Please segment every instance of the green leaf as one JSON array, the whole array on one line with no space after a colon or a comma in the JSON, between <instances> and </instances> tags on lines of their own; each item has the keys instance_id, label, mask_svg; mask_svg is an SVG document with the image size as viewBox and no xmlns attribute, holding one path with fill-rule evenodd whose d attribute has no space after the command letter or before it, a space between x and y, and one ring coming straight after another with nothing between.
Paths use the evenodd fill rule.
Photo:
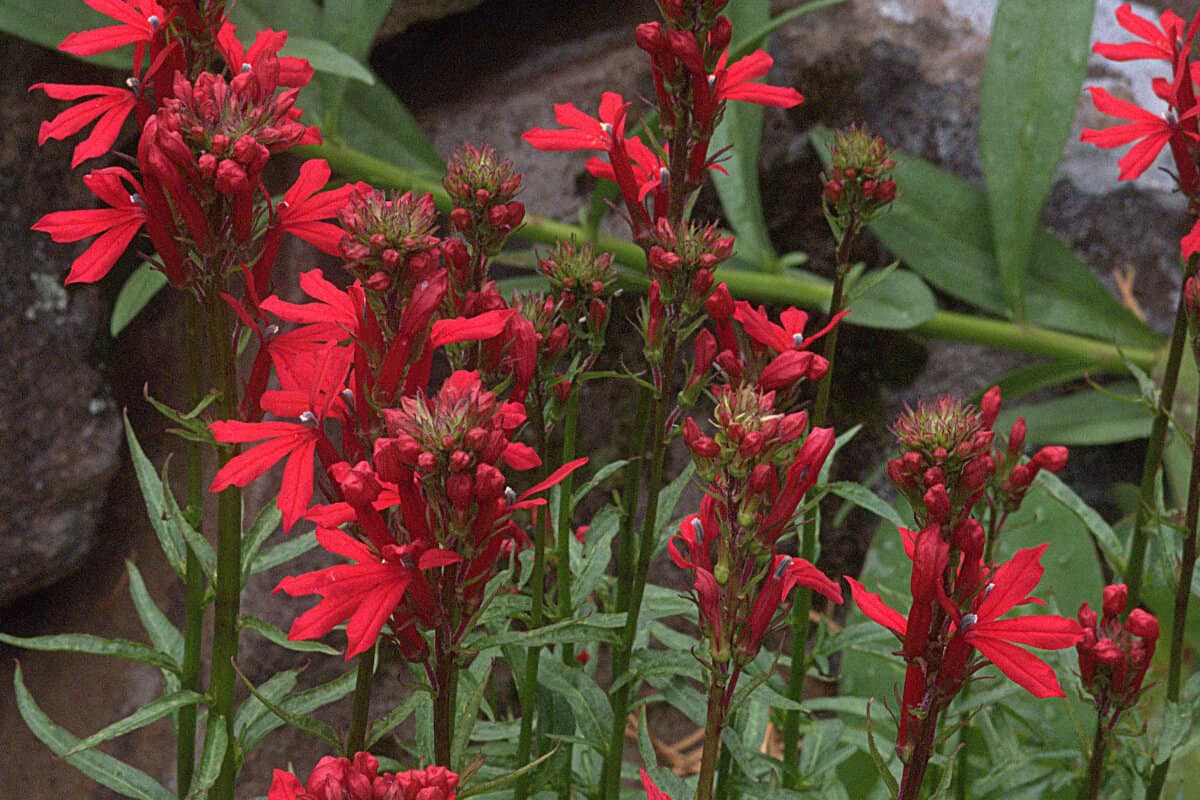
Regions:
<instances>
[{"instance_id":1,"label":"green leaf","mask_svg":"<svg viewBox=\"0 0 1200 800\"><path fill-rule=\"evenodd\" d=\"M249 571L251 575L260 573L285 563L313 549L317 546L315 531L296 536L281 543L262 550L251 561Z\"/></svg>"},{"instance_id":2,"label":"green leaf","mask_svg":"<svg viewBox=\"0 0 1200 800\"><path fill-rule=\"evenodd\" d=\"M875 742L872 723L870 717L870 700L867 702L867 717L866 730L870 754L880 776L893 798L897 797L899 793L899 786L886 761L880 752Z\"/></svg>"},{"instance_id":3,"label":"green leaf","mask_svg":"<svg viewBox=\"0 0 1200 800\"><path fill-rule=\"evenodd\" d=\"M207 721L201 756L188 791L188 798L204 799L218 777L228 745L228 735L223 718L219 715L210 713Z\"/></svg>"},{"instance_id":4,"label":"green leaf","mask_svg":"<svg viewBox=\"0 0 1200 800\"><path fill-rule=\"evenodd\" d=\"M1039 403L1019 406L1008 409L1001 414L995 426L997 430L1007 430L1018 417L1025 417L1027 425L1027 440L1032 443L1072 445L1093 445L1129 441L1147 437L1152 423L1151 412L1136 400L1140 397L1136 384L1128 381L1106 386L1106 393L1090 390L1078 392Z\"/></svg>"},{"instance_id":5,"label":"green leaf","mask_svg":"<svg viewBox=\"0 0 1200 800\"><path fill-rule=\"evenodd\" d=\"M127 413L124 418L127 441L131 458L142 495L147 507L148 516L168 563L179 577L183 578L185 569L185 544L181 532L170 522L164 500L164 487L157 473L142 449L129 422Z\"/></svg>"},{"instance_id":6,"label":"green leaf","mask_svg":"<svg viewBox=\"0 0 1200 800\"><path fill-rule=\"evenodd\" d=\"M1024 318L1023 283L1040 226L1039 216L1054 179L1057 166L1071 130L1087 66L1088 46L1095 6L1094 0L1008 0L998 5L993 24L980 98L980 150L999 278L1009 308L1017 319Z\"/></svg>"},{"instance_id":7,"label":"green leaf","mask_svg":"<svg viewBox=\"0 0 1200 800\"><path fill-rule=\"evenodd\" d=\"M897 527L904 527L905 523L893 507L865 486L849 481L838 481L827 485L827 489L832 493L875 515Z\"/></svg>"},{"instance_id":8,"label":"green leaf","mask_svg":"<svg viewBox=\"0 0 1200 800\"><path fill-rule=\"evenodd\" d=\"M1044 470L1039 472L1034 484L1046 490L1048 494L1073 513L1088 530L1110 564L1119 575L1125 572L1125 558L1124 547L1113 530L1101 516L1069 487L1054 474Z\"/></svg>"},{"instance_id":9,"label":"green leaf","mask_svg":"<svg viewBox=\"0 0 1200 800\"><path fill-rule=\"evenodd\" d=\"M375 75L358 60L329 42L318 39L299 36L290 36L280 55L307 59L315 71L338 77L350 79L370 85L375 83Z\"/></svg>"},{"instance_id":10,"label":"green leaf","mask_svg":"<svg viewBox=\"0 0 1200 800\"><path fill-rule=\"evenodd\" d=\"M200 413L214 401L218 395L216 391L211 391L189 412L181 412L154 398L149 392L147 385L143 392L144 399L162 415L176 424L181 428L169 428L168 431L187 440L201 443L206 445L215 443L215 439L209 430L206 422L199 417Z\"/></svg>"},{"instance_id":11,"label":"green leaf","mask_svg":"<svg viewBox=\"0 0 1200 800\"><path fill-rule=\"evenodd\" d=\"M471 670L461 671L458 691L460 699L456 713L457 718L451 745L451 763L461 771L467 753L467 749L475 723L478 719L479 709L489 684L492 659L481 656L486 664L481 675L474 675ZM471 681L475 681L469 693L465 691L468 687Z\"/></svg>"},{"instance_id":12,"label":"green leaf","mask_svg":"<svg viewBox=\"0 0 1200 800\"><path fill-rule=\"evenodd\" d=\"M605 573L612 556L611 541L618 532L620 524L620 511L614 506L606 505L592 519L585 537L581 565L573 565L574 578L571 585L573 607L580 607L592 593Z\"/></svg>"},{"instance_id":13,"label":"green leaf","mask_svg":"<svg viewBox=\"0 0 1200 800\"><path fill-rule=\"evenodd\" d=\"M240 619L239 628L252 630L279 647L298 652L317 652L329 655L341 655L341 651L320 642L304 640L293 641L288 639L287 634L269 622L253 616L245 616Z\"/></svg>"},{"instance_id":14,"label":"green leaf","mask_svg":"<svg viewBox=\"0 0 1200 800\"><path fill-rule=\"evenodd\" d=\"M567 701L583 739L598 752L603 753L612 727L612 714L611 705L606 694L596 683L593 677L581 669L566 666L559 659L549 658L544 660L538 673L538 682L543 689L560 695Z\"/></svg>"},{"instance_id":15,"label":"green leaf","mask_svg":"<svg viewBox=\"0 0 1200 800\"><path fill-rule=\"evenodd\" d=\"M759 183L759 161L763 119L763 107L752 103L733 102L726 105L723 117L713 134L709 147L710 155L733 145L723 164L729 174L712 171L711 177L721 202L724 215L737 235L737 248L740 258L754 264L759 270L777 271L775 254L767 227ZM770 21L769 3L742 3L733 3L725 9L733 24L733 29L760 29Z\"/></svg>"},{"instance_id":16,"label":"green leaf","mask_svg":"<svg viewBox=\"0 0 1200 800\"><path fill-rule=\"evenodd\" d=\"M575 490L572 496L572 506L578 505L589 493L615 472L621 469L629 463L629 460L621 459L609 463L600 468L584 485Z\"/></svg>"},{"instance_id":17,"label":"green leaf","mask_svg":"<svg viewBox=\"0 0 1200 800\"><path fill-rule=\"evenodd\" d=\"M1036 391L1054 387L1077 380L1087 375L1094 367L1094 363L1084 360L1064 359L1040 362L1020 367L991 382L991 385L1000 387L1005 402L1011 402ZM971 400L977 404L982 394L982 390Z\"/></svg>"},{"instance_id":18,"label":"green leaf","mask_svg":"<svg viewBox=\"0 0 1200 800\"><path fill-rule=\"evenodd\" d=\"M1159 765L1171 758L1184 742L1191 731L1193 714L1192 710L1187 703L1176 703L1166 699L1164 711L1162 727L1153 749L1151 758L1154 764Z\"/></svg>"},{"instance_id":19,"label":"green leaf","mask_svg":"<svg viewBox=\"0 0 1200 800\"><path fill-rule=\"evenodd\" d=\"M365 746L368 751L385 736L405 721L408 717L412 715L423 698L428 701L428 695L422 692L414 692L400 705L392 709L388 714L372 723Z\"/></svg>"},{"instance_id":20,"label":"green leaf","mask_svg":"<svg viewBox=\"0 0 1200 800\"><path fill-rule=\"evenodd\" d=\"M191 690L179 690L156 699L144 705L128 716L107 726L96 733L81 740L61 755L67 757L91 749L100 744L146 726L181 708L205 702L205 697Z\"/></svg>"},{"instance_id":21,"label":"green leaf","mask_svg":"<svg viewBox=\"0 0 1200 800\"><path fill-rule=\"evenodd\" d=\"M695 471L695 463L689 460L679 476L670 482L659 494L659 502L655 521L658 534L654 555L659 554L664 549L671 534L671 523L675 516L675 511L684 490L690 481Z\"/></svg>"},{"instance_id":22,"label":"green leaf","mask_svg":"<svg viewBox=\"0 0 1200 800\"><path fill-rule=\"evenodd\" d=\"M587 616L561 620L532 631L507 631L472 639L462 645L465 649L479 651L513 644L525 647L539 647L552 644L575 643L593 643L601 641L614 642L618 640L619 630L625 623L625 613L594 613Z\"/></svg>"},{"instance_id":23,"label":"green leaf","mask_svg":"<svg viewBox=\"0 0 1200 800\"><path fill-rule=\"evenodd\" d=\"M166 275L148 262L143 262L130 275L122 286L114 303L110 319L110 335L115 338L145 307L168 283Z\"/></svg>"},{"instance_id":24,"label":"green leaf","mask_svg":"<svg viewBox=\"0 0 1200 800\"><path fill-rule=\"evenodd\" d=\"M270 28L289 31L289 36L318 37L321 32L320 22L321 8L311 0L240 0L230 8L229 16L237 25L243 37L263 29Z\"/></svg>"},{"instance_id":25,"label":"green leaf","mask_svg":"<svg viewBox=\"0 0 1200 800\"><path fill-rule=\"evenodd\" d=\"M276 503L268 503L260 512L251 527L242 538L241 568L243 588L251 573L252 566L263 544L280 526L282 515Z\"/></svg>"},{"instance_id":26,"label":"green leaf","mask_svg":"<svg viewBox=\"0 0 1200 800\"><path fill-rule=\"evenodd\" d=\"M90 751L67 756L63 760L97 782L122 796L136 800L175 800L175 795L145 773L101 752ZM18 662L14 675L14 684L17 706L22 718L32 733L56 755L61 756L73 748L79 740L73 735L53 722L38 706L24 684L22 670Z\"/></svg>"},{"instance_id":27,"label":"green leaf","mask_svg":"<svg viewBox=\"0 0 1200 800\"><path fill-rule=\"evenodd\" d=\"M163 503L169 524L179 533L189 549L195 554L211 584L216 585L217 558L215 550L205 537L186 519L169 488L168 472L169 457L163 468L161 483L163 487Z\"/></svg>"},{"instance_id":28,"label":"green leaf","mask_svg":"<svg viewBox=\"0 0 1200 800\"><path fill-rule=\"evenodd\" d=\"M338 132L348 145L363 152L424 176L440 179L445 169L445 161L429 141L416 120L399 99L381 82L371 85L355 82L347 85L344 103L339 112Z\"/></svg>"},{"instance_id":29,"label":"green leaf","mask_svg":"<svg viewBox=\"0 0 1200 800\"><path fill-rule=\"evenodd\" d=\"M139 619L149 635L156 650L167 655L174 664L182 664L184 648L184 640L182 634L168 619L151 597L139 570L132 561L127 560L126 564L129 576L130 591Z\"/></svg>"},{"instance_id":30,"label":"green leaf","mask_svg":"<svg viewBox=\"0 0 1200 800\"><path fill-rule=\"evenodd\" d=\"M874 218L870 229L907 265L935 287L986 312L1006 316L1008 309L994 256L985 192L924 160L900 154L895 176L901 192L890 211ZM1047 327L1124 344L1154 347L1161 345L1162 337L1122 305L1072 251L1052 233L1040 229L1034 237L1033 258L1025 285L1026 315ZM824 164L828 165L828 145L833 132L818 128L809 136Z\"/></svg>"},{"instance_id":31,"label":"green leaf","mask_svg":"<svg viewBox=\"0 0 1200 800\"><path fill-rule=\"evenodd\" d=\"M260 698L264 698L270 702L277 703L295 687L301 670L293 669L278 672L258 687L255 694L246 700L237 710L233 724L234 735L245 743L248 733L263 717L271 715L270 711Z\"/></svg>"},{"instance_id":32,"label":"green leaf","mask_svg":"<svg viewBox=\"0 0 1200 800\"><path fill-rule=\"evenodd\" d=\"M335 732L327 723L305 715L341 699L353 691L356 681L356 671L352 670L329 682L289 696L277 702L260 692L241 674L242 680L250 689L256 699L269 709L270 713L259 716L252 725L248 725L241 738L243 751L248 752L268 733L286 724L316 736L336 748L342 746Z\"/></svg>"},{"instance_id":33,"label":"green leaf","mask_svg":"<svg viewBox=\"0 0 1200 800\"><path fill-rule=\"evenodd\" d=\"M147 664L177 673L180 667L166 655L143 644L121 639L108 639L88 634L61 634L32 637L19 637L0 632L0 642L30 650L52 652L73 652L94 655L113 656L124 660Z\"/></svg>"},{"instance_id":34,"label":"green leaf","mask_svg":"<svg viewBox=\"0 0 1200 800\"><path fill-rule=\"evenodd\" d=\"M933 293L919 275L907 270L895 270L867 289L860 295L849 301L848 305L852 310L846 321L862 327L892 330L906 330L914 328L933 318L937 311L937 303Z\"/></svg>"},{"instance_id":35,"label":"green leaf","mask_svg":"<svg viewBox=\"0 0 1200 800\"><path fill-rule=\"evenodd\" d=\"M0 30L54 50L71 33L113 25L113 19L100 14L76 0L0 0ZM128 73L132 71L132 50L128 46L118 50L78 59L94 64L120 70Z\"/></svg>"}]
</instances>

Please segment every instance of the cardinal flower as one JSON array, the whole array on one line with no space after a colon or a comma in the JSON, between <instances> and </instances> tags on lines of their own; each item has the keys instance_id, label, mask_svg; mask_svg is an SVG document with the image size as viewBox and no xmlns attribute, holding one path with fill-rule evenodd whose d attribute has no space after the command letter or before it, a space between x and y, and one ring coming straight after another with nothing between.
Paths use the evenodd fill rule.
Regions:
<instances>
[{"instance_id":1,"label":"cardinal flower","mask_svg":"<svg viewBox=\"0 0 1200 800\"><path fill-rule=\"evenodd\" d=\"M40 125L38 140L39 147L50 139L62 140L77 133L85 127L95 122L92 132L75 147L71 163L73 169L85 160L103 155L111 149L126 119L139 103L139 96L129 88L89 85L36 83L29 90L40 89L55 100L84 100Z\"/></svg>"},{"instance_id":2,"label":"cardinal flower","mask_svg":"<svg viewBox=\"0 0 1200 800\"><path fill-rule=\"evenodd\" d=\"M1080 139L1105 149L1134 144L1118 163L1120 167L1119 180L1135 180L1151 166L1164 146L1176 138L1181 144L1197 138L1180 123L1197 116L1200 106L1193 106L1177 118L1165 119L1128 102L1115 97L1101 87L1088 87L1097 110L1128 122L1100 130L1084 129Z\"/></svg>"},{"instance_id":3,"label":"cardinal flower","mask_svg":"<svg viewBox=\"0 0 1200 800\"><path fill-rule=\"evenodd\" d=\"M83 0L89 7L117 21L118 25L69 34L59 46L59 50L79 56L89 56L113 50L131 44L135 44L135 64L140 64L146 47L168 19L168 15L156 0Z\"/></svg>"},{"instance_id":4,"label":"cardinal flower","mask_svg":"<svg viewBox=\"0 0 1200 800\"><path fill-rule=\"evenodd\" d=\"M98 238L73 262L65 283L96 282L107 274L147 220L147 210L141 199L142 187L128 170L117 166L93 171L83 179L88 188L101 200L108 204L109 208L54 212L43 216L31 229L50 234L54 242L74 242L99 234Z\"/></svg>"},{"instance_id":5,"label":"cardinal flower","mask_svg":"<svg viewBox=\"0 0 1200 800\"><path fill-rule=\"evenodd\" d=\"M1158 27L1151 21L1134 13L1130 4L1126 3L1116 9L1116 16L1119 26L1143 41L1120 43L1096 43L1093 47L1093 52L1112 61L1127 61L1147 59L1162 60L1174 64L1180 49L1180 43L1184 41L1186 22L1169 8L1160 15ZM1190 44L1185 44L1183 49L1190 49Z\"/></svg>"},{"instance_id":6,"label":"cardinal flower","mask_svg":"<svg viewBox=\"0 0 1200 800\"><path fill-rule=\"evenodd\" d=\"M347 639L346 660L368 650L375 644L385 623L400 604L413 580L424 580L422 572L463 561L462 556L453 551L427 547L424 543L389 545L377 552L345 533L335 529L319 528L317 532L318 543L329 552L349 559L356 563L335 565L324 569L283 579L274 590L294 596L318 594L323 600L296 619L287 636L292 641L320 638L342 622L347 622Z\"/></svg>"},{"instance_id":7,"label":"cardinal flower","mask_svg":"<svg viewBox=\"0 0 1200 800\"><path fill-rule=\"evenodd\" d=\"M712 122L716 109L727 100L742 101L760 105L784 108L791 108L803 102L803 97L795 88L775 86L759 83L757 79L764 77L773 65L773 59L765 51L757 50L727 67L728 51L722 53L712 74L708 76L694 76L693 84L694 104L693 115L697 124L703 127Z\"/></svg>"}]
</instances>

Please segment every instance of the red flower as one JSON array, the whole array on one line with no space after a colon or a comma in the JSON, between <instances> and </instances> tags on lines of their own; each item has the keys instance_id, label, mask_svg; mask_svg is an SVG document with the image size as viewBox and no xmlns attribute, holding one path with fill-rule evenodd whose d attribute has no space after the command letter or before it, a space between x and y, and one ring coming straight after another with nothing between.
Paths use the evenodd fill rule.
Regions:
<instances>
[{"instance_id":1,"label":"red flower","mask_svg":"<svg viewBox=\"0 0 1200 800\"><path fill-rule=\"evenodd\" d=\"M347 534L336 529L318 528L318 542L329 552L351 559L355 564L340 564L316 571L283 579L275 589L293 596L319 594L323 600L295 620L288 634L290 641L320 638L342 622L348 622L346 660L374 646L384 625L403 599L413 580L424 580L421 572L463 561L462 556L452 551L426 547L423 543L387 546L379 554Z\"/></svg>"},{"instance_id":2,"label":"red flower","mask_svg":"<svg viewBox=\"0 0 1200 800\"><path fill-rule=\"evenodd\" d=\"M719 105L728 100L742 101L760 105L784 108L791 108L803 102L803 97L796 89L758 83L757 79L764 77L773 65L773 59L765 51L757 50L727 67L728 51L724 52L719 58L714 71L710 76L693 75L693 113L696 123L702 127L710 124Z\"/></svg>"},{"instance_id":3,"label":"red flower","mask_svg":"<svg viewBox=\"0 0 1200 800\"><path fill-rule=\"evenodd\" d=\"M91 133L75 147L71 163L72 168L86 160L106 154L114 144L127 117L137 106L139 98L131 89L105 86L38 83L31 86L29 90L40 89L55 100L77 100L83 98L91 98L59 113L54 119L42 122L39 130L38 143L40 147L49 139L62 140L77 133L92 122L96 123Z\"/></svg>"},{"instance_id":4,"label":"red flower","mask_svg":"<svg viewBox=\"0 0 1200 800\"><path fill-rule=\"evenodd\" d=\"M142 187L128 170L117 166L92 171L82 180L94 194L111 208L53 212L44 216L33 225L31 229L50 234L53 241L61 243L78 241L97 234L98 238L73 262L65 283L98 281L107 274L147 220L147 212L141 201Z\"/></svg>"},{"instance_id":5,"label":"red flower","mask_svg":"<svg viewBox=\"0 0 1200 800\"><path fill-rule=\"evenodd\" d=\"M1169 9L1163 12L1159 19L1160 27L1155 26L1153 22L1134 13L1130 4L1126 3L1116 9L1116 17L1120 27L1144 41L1121 43L1096 43L1092 49L1098 55L1114 61L1126 61L1146 59L1165 60L1174 65L1180 49L1180 42L1184 42L1185 21ZM1185 44L1183 49L1190 49L1190 45Z\"/></svg>"},{"instance_id":6,"label":"red flower","mask_svg":"<svg viewBox=\"0 0 1200 800\"><path fill-rule=\"evenodd\" d=\"M843 310L817 332L806 337L804 331L808 318L807 313L791 307L782 312L779 326L770 321L765 307L755 308L745 301L736 301L734 318L738 320L752 341L778 353L761 371L758 383L763 390L781 389L792 385L802 378L818 381L829 367L826 359L809 351L810 346L835 327L851 309Z\"/></svg>"},{"instance_id":7,"label":"red flower","mask_svg":"<svg viewBox=\"0 0 1200 800\"><path fill-rule=\"evenodd\" d=\"M219 492L232 485L244 486L260 476L286 456L287 461L277 502L283 514L283 527L287 531L303 516L311 501L313 490L313 455L319 453L327 468L340 460L324 432L323 426L327 417L345 419L345 409L340 397L352 355L348 348L330 347L305 359L298 357L291 365L295 371L279 375L289 374L298 382L279 390L264 392L261 403L263 409L278 415L299 418L301 422L271 421L265 422L217 421L208 426L217 441L229 443L262 442L252 448L235 456L219 470L210 487L210 491Z\"/></svg>"},{"instance_id":8,"label":"red flower","mask_svg":"<svg viewBox=\"0 0 1200 800\"><path fill-rule=\"evenodd\" d=\"M367 752L357 752L353 759L327 756L318 761L305 786L294 774L276 769L267 800L378 800L385 797L389 800L454 800L460 777L445 767L435 766L393 774L378 772L378 760Z\"/></svg>"},{"instance_id":9,"label":"red flower","mask_svg":"<svg viewBox=\"0 0 1200 800\"><path fill-rule=\"evenodd\" d=\"M1101 87L1088 87L1097 110L1130 122L1099 130L1086 128L1082 133L1080 141L1089 142L1101 148L1114 148L1134 143L1133 147L1119 160L1120 171L1118 180L1132 180L1140 176L1154 161L1164 146L1176 138L1182 143L1189 139L1196 140L1196 136L1185 129L1181 123L1196 116L1200 111L1200 106L1193 106L1172 122L1151 113L1129 102L1116 98Z\"/></svg>"},{"instance_id":10,"label":"red flower","mask_svg":"<svg viewBox=\"0 0 1200 800\"><path fill-rule=\"evenodd\" d=\"M275 31L268 29L257 32L254 44L246 51L236 34L236 26L226 20L217 37L217 45L231 72L238 73L247 65L256 70L261 68L269 59L263 57L275 57L285 44L288 36L286 31ZM314 71L308 60L294 57L277 57L278 76L277 85L289 88L306 87L312 79Z\"/></svg>"},{"instance_id":11,"label":"red flower","mask_svg":"<svg viewBox=\"0 0 1200 800\"><path fill-rule=\"evenodd\" d=\"M131 44L135 44L135 64L141 62L141 54L167 19L167 14L156 0L84 0L85 4L97 11L122 23L114 26L74 33L67 36L59 46L60 50L79 56L89 56L113 50Z\"/></svg>"}]
</instances>

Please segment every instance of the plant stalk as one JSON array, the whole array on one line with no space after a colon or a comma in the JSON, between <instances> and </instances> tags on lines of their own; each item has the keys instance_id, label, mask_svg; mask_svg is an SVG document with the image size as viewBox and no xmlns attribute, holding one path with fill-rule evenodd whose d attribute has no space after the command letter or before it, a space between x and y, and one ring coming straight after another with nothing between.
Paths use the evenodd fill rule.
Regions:
<instances>
[{"instance_id":1,"label":"plant stalk","mask_svg":"<svg viewBox=\"0 0 1200 800\"><path fill-rule=\"evenodd\" d=\"M788 684L788 698L798 704L803 698L804 680L807 670L807 655L810 623L809 618L814 600L814 592L810 589L801 589L790 621L791 633L791 659ZM845 281L850 265L849 259L850 247L861 226L852 217L840 238L836 254L835 276L828 314L831 318L843 310L845 303ZM788 710L784 717L782 754L786 786L796 788L799 783L799 736L800 716L798 710ZM828 369L819 384L817 396L811 418L813 427L825 426L828 414L835 360L838 326L834 326L825 336L822 355L828 361ZM800 556L810 562L815 562L819 541L820 514L816 512L804 522L801 539Z\"/></svg>"},{"instance_id":2,"label":"plant stalk","mask_svg":"<svg viewBox=\"0 0 1200 800\"><path fill-rule=\"evenodd\" d=\"M1145 559L1150 533L1149 529L1155 518L1157 509L1156 496L1157 479L1163 456L1182 358L1183 347L1188 335L1187 314L1181 289L1163 377L1160 402L1153 421L1145 455L1139 492L1139 501L1124 578L1128 588L1130 608L1138 607L1145 568Z\"/></svg>"},{"instance_id":3,"label":"plant stalk","mask_svg":"<svg viewBox=\"0 0 1200 800\"><path fill-rule=\"evenodd\" d=\"M673 399L670 384L678 346L678 331L668 322L665 330L662 361L663 369L662 383L653 399L653 418L651 430L651 467L646 485L648 492L637 556L637 565L629 591L626 621L619 644L613 654L613 683L621 682L611 693L613 724L605 760L601 786L605 800L618 800L620 776L624 748L626 719L630 697L634 688L628 674L638 627L639 614L649 567L657 537L657 517L659 496L662 486L666 455L666 419Z\"/></svg>"},{"instance_id":4,"label":"plant stalk","mask_svg":"<svg viewBox=\"0 0 1200 800\"><path fill-rule=\"evenodd\" d=\"M919 722L914 750L903 770L900 788L897 800L918 800L926 771L934 750L936 730L939 714L937 710L932 709Z\"/></svg>"},{"instance_id":5,"label":"plant stalk","mask_svg":"<svg viewBox=\"0 0 1200 800\"><path fill-rule=\"evenodd\" d=\"M526 649L525 667L519 695L522 713L517 753L517 764L522 766L529 763L532 751L533 729L533 720L536 703L541 646L531 646ZM546 547L548 528L548 513L541 513L536 516L534 532L534 559L530 581L531 605L529 630L540 628L544 622ZM540 393L534 391L530 405L530 423L533 429L538 453L543 456L547 455L546 431L544 408ZM523 800L527 797L533 776L531 772L526 772L518 779L513 796L515 800ZM547 474L547 466L544 460L539 472L539 479Z\"/></svg>"},{"instance_id":6,"label":"plant stalk","mask_svg":"<svg viewBox=\"0 0 1200 800\"><path fill-rule=\"evenodd\" d=\"M358 656L358 665L353 700L351 720L343 754L351 759L358 752L365 749L369 713L371 689L378 643Z\"/></svg>"},{"instance_id":7,"label":"plant stalk","mask_svg":"<svg viewBox=\"0 0 1200 800\"><path fill-rule=\"evenodd\" d=\"M1079 795L1080 800L1098 800L1100 791L1103 781L1103 766L1107 744L1107 725L1106 714L1098 713L1095 733L1090 757L1086 782Z\"/></svg>"},{"instance_id":8,"label":"plant stalk","mask_svg":"<svg viewBox=\"0 0 1200 800\"><path fill-rule=\"evenodd\" d=\"M564 620L573 614L571 585L572 581L570 553L571 549L574 482L572 473L560 485L560 502L557 519L557 558L556 581L558 616ZM564 434L561 463L566 464L575 459L580 389L577 385L569 394L564 415ZM562 772L559 782L559 795L562 800L570 800L572 788L573 743L564 741L557 759L561 760ZM562 646L562 662L569 668L576 668L574 646L565 642Z\"/></svg>"},{"instance_id":9,"label":"plant stalk","mask_svg":"<svg viewBox=\"0 0 1200 800\"><path fill-rule=\"evenodd\" d=\"M725 719L725 676L714 669L710 681L702 757L697 786L696 800L713 800L714 779L719 756L722 750L721 735Z\"/></svg>"},{"instance_id":10,"label":"plant stalk","mask_svg":"<svg viewBox=\"0 0 1200 800\"><path fill-rule=\"evenodd\" d=\"M434 672L436 684L436 694L434 698L433 731L436 764L451 769L451 749L454 736L456 705L455 701L457 673L449 623L442 623L435 632L434 662Z\"/></svg>"},{"instance_id":11,"label":"plant stalk","mask_svg":"<svg viewBox=\"0 0 1200 800\"><path fill-rule=\"evenodd\" d=\"M186 549L184 608L184 647L180 678L181 689L200 692L200 670L204 609L204 575L199 559L190 547ZM185 338L188 355L188 403L193 407L200 403L206 391L205 358L206 345L203 327L203 308L194 294L185 293ZM179 708L176 744L178 797L183 800L189 792L195 767L196 705ZM202 530L204 490L203 461L203 444L189 441L186 446L187 488L186 508L189 522L200 521L197 527Z\"/></svg>"},{"instance_id":12,"label":"plant stalk","mask_svg":"<svg viewBox=\"0 0 1200 800\"><path fill-rule=\"evenodd\" d=\"M238 628L241 582L242 493L240 488L231 486L218 494L217 525L217 583L215 591L214 625L210 687L213 700L212 711L224 721L230 742L234 742L234 690L236 675L234 667L238 652ZM238 419L238 383L229 307L217 292L213 291L206 297L205 306L213 382L219 394L215 402L217 416L221 419ZM233 800L236 774L235 747L229 746L226 751L221 770L212 792L213 800ZM236 446L227 445L218 449L218 470L238 452Z\"/></svg>"},{"instance_id":13,"label":"plant stalk","mask_svg":"<svg viewBox=\"0 0 1200 800\"><path fill-rule=\"evenodd\" d=\"M1185 633L1197 553L1197 525L1200 518L1200 409L1197 409L1192 445L1192 464L1186 505L1179 579L1176 588L1172 623L1166 695L1168 703L1179 703L1181 694L1183 652L1185 648ZM1146 793L1146 800L1157 800L1161 793L1172 761L1169 755L1164 762L1155 766ZM1200 342L1193 340L1193 356L1200 367Z\"/></svg>"}]
</instances>

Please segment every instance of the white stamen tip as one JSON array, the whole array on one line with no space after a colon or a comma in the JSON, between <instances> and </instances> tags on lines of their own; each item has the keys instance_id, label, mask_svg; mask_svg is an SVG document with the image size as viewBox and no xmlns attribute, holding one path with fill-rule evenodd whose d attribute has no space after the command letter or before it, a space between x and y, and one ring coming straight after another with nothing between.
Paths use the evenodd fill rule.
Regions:
<instances>
[{"instance_id":1,"label":"white stamen tip","mask_svg":"<svg viewBox=\"0 0 1200 800\"><path fill-rule=\"evenodd\" d=\"M792 338L793 346L798 347L802 346L802 345L805 340L803 333L793 333Z\"/></svg>"}]
</instances>

